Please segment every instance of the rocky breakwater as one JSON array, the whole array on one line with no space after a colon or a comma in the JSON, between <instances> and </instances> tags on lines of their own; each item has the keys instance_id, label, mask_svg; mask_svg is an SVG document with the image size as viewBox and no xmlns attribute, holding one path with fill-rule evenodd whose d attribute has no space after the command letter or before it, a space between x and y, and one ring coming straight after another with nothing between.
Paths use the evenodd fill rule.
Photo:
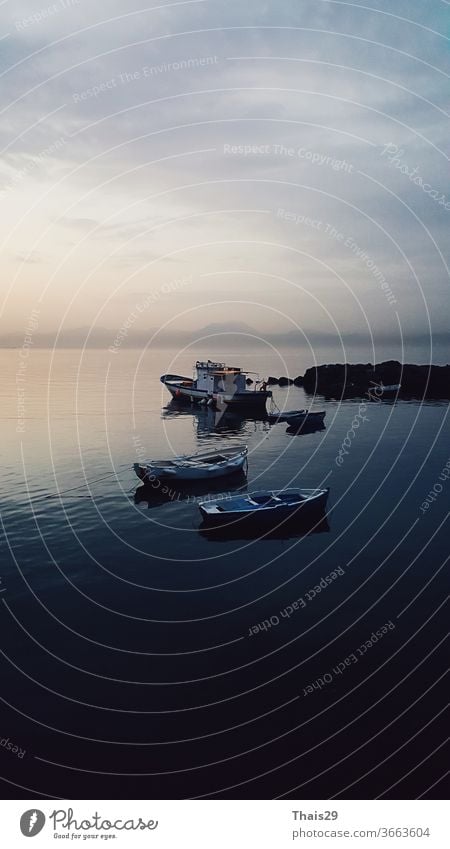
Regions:
<instances>
[{"instance_id":1,"label":"rocky breakwater","mask_svg":"<svg viewBox=\"0 0 450 849\"><path fill-rule=\"evenodd\" d=\"M355 397L363 396L376 387L397 385L401 385L398 395L405 398L450 399L450 365L443 366L403 364L397 361L388 361L377 364L331 364L308 368L303 377L303 387L308 394L320 394L330 398Z\"/></svg>"},{"instance_id":2,"label":"rocky breakwater","mask_svg":"<svg viewBox=\"0 0 450 849\"><path fill-rule=\"evenodd\" d=\"M277 377L269 376L267 380L268 385L278 385L282 387L291 386L289 385L302 386L303 384L303 376L298 376L293 379L285 376Z\"/></svg>"}]
</instances>

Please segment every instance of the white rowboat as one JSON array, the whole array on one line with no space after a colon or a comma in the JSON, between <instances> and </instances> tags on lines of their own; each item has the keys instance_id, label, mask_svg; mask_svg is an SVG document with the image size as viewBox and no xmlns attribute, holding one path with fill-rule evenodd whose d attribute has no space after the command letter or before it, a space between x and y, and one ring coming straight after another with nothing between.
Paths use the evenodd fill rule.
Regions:
<instances>
[{"instance_id":1,"label":"white rowboat","mask_svg":"<svg viewBox=\"0 0 450 849\"><path fill-rule=\"evenodd\" d=\"M190 455L182 455L170 459L150 460L145 463L134 463L134 469L138 477L145 482L151 483L158 479L172 479L185 481L190 480L201 480L218 478L237 473L246 471L248 462L248 447L243 445L209 450Z\"/></svg>"}]
</instances>

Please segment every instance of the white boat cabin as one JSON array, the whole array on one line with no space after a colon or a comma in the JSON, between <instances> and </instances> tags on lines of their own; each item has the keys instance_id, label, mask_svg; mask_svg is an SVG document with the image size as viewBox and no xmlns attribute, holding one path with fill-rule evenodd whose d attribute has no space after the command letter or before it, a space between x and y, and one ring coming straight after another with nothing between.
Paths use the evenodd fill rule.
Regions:
<instances>
[{"instance_id":1,"label":"white boat cabin","mask_svg":"<svg viewBox=\"0 0 450 849\"><path fill-rule=\"evenodd\" d=\"M237 367L228 367L223 363L214 362L209 359L207 362L197 361L196 364L197 378L196 389L205 391L210 395L223 393L232 394L246 391L246 374Z\"/></svg>"}]
</instances>

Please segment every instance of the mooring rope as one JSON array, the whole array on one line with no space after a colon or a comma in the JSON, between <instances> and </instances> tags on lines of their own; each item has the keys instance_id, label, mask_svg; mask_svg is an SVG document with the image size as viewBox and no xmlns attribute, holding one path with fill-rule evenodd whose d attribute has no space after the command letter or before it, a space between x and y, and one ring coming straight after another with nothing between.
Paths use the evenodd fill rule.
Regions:
<instances>
[{"instance_id":1,"label":"mooring rope","mask_svg":"<svg viewBox=\"0 0 450 849\"><path fill-rule=\"evenodd\" d=\"M119 469L129 467L129 463L120 465L118 469L98 478L91 481L86 480L76 486L63 490L59 490L55 493L52 493L47 495L39 496L32 500L36 501L42 499L56 498L57 497L77 490L83 487L92 485L98 482L101 482L116 475ZM79 497L92 497L90 496L76 496Z\"/></svg>"}]
</instances>

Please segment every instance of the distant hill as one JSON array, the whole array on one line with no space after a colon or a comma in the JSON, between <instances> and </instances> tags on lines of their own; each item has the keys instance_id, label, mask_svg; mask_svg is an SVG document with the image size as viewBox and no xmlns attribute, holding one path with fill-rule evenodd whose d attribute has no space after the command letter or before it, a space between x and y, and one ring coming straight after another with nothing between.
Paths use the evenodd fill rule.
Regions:
<instances>
[{"instance_id":1,"label":"distant hill","mask_svg":"<svg viewBox=\"0 0 450 849\"><path fill-rule=\"evenodd\" d=\"M126 332L122 334L120 325L115 328L96 327L91 332L89 326L69 329L63 329L59 332L35 332L32 337L32 347L43 348L55 347L56 339L58 348L77 348L84 347L105 349L114 344L114 340L120 335L121 339L120 345L124 347L136 347L145 346L154 335L156 343L176 344L182 342L194 341L195 337L200 338L217 334L231 333L248 334L252 336L258 336L258 331L245 323L235 322L212 323L197 330L165 330L162 334L155 328L149 328L144 331L129 327ZM0 336L0 348L17 348L22 346L24 338L24 332L16 332Z\"/></svg>"},{"instance_id":2,"label":"distant hill","mask_svg":"<svg viewBox=\"0 0 450 849\"><path fill-rule=\"evenodd\" d=\"M199 336L217 333L247 333L253 335L259 335L256 329L243 322L238 321L222 322L218 322L209 324L195 331Z\"/></svg>"},{"instance_id":3,"label":"distant hill","mask_svg":"<svg viewBox=\"0 0 450 849\"><path fill-rule=\"evenodd\" d=\"M185 345L216 334L219 340L223 333L224 345L227 340L226 334L236 334L236 343L241 342L249 347L261 346L260 339L275 346L304 349L308 344L316 348L320 346L333 348L342 345L368 345L369 341L366 333L343 331L339 339L334 333L315 331L305 327L285 333L277 331L271 332L260 330L240 321L214 322L194 330L180 329L164 329L161 333L157 328L137 329L131 325L124 333L119 325L113 328L96 327L92 330L86 326L58 331L34 332L32 336L32 347L41 348L54 348L58 335L57 348L90 348L105 349L113 345L120 336L120 348L140 348L148 345L160 347ZM19 348L23 345L25 332L22 330L0 335L0 348ZM374 334L377 346L385 346L386 354L392 345L398 345L398 339L391 335L385 334L380 331ZM412 334L403 336L403 344L422 345L428 348L430 340L426 334ZM433 332L432 338L434 351L439 345L450 350L450 332Z\"/></svg>"}]
</instances>

